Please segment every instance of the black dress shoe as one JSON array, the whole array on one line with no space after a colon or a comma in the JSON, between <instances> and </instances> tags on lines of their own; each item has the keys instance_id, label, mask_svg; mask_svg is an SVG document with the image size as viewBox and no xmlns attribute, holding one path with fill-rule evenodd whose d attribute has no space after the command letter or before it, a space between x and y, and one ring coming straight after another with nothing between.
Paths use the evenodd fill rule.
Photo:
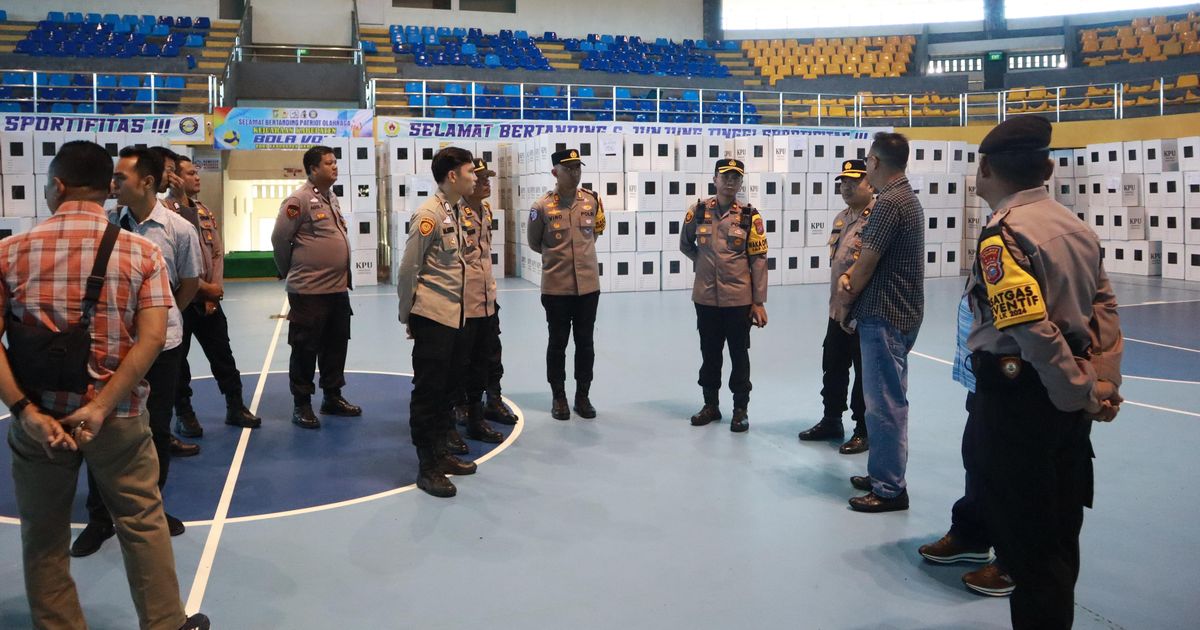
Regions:
<instances>
[{"instance_id":1,"label":"black dress shoe","mask_svg":"<svg viewBox=\"0 0 1200 630\"><path fill-rule=\"evenodd\" d=\"M596 410L587 395L577 395L575 397L573 409L577 413L584 419L594 419L597 414Z\"/></svg>"},{"instance_id":2,"label":"black dress shoe","mask_svg":"<svg viewBox=\"0 0 1200 630\"><path fill-rule=\"evenodd\" d=\"M323 414L340 416L345 417L354 417L361 416L362 412L362 408L350 403L340 395L326 395L323 399L320 411Z\"/></svg>"},{"instance_id":3,"label":"black dress shoe","mask_svg":"<svg viewBox=\"0 0 1200 630\"><path fill-rule=\"evenodd\" d=\"M171 537L175 537L181 535L185 532L185 525L181 520L169 514L165 513L165 515L168 526L169 533Z\"/></svg>"},{"instance_id":4,"label":"black dress shoe","mask_svg":"<svg viewBox=\"0 0 1200 630\"><path fill-rule=\"evenodd\" d=\"M456 494L456 486L440 472L435 469L433 470L421 470L417 479L416 484L418 488L434 497L445 498L454 497Z\"/></svg>"},{"instance_id":5,"label":"black dress shoe","mask_svg":"<svg viewBox=\"0 0 1200 630\"><path fill-rule=\"evenodd\" d=\"M476 462L465 461L449 453L445 453L437 460L438 471L445 475L470 475L475 474L477 467Z\"/></svg>"},{"instance_id":6,"label":"black dress shoe","mask_svg":"<svg viewBox=\"0 0 1200 630\"><path fill-rule=\"evenodd\" d=\"M175 430L180 436L188 438L199 438L203 436L203 428L193 410L189 409L181 412L177 411L175 415Z\"/></svg>"},{"instance_id":7,"label":"black dress shoe","mask_svg":"<svg viewBox=\"0 0 1200 630\"><path fill-rule=\"evenodd\" d=\"M87 557L100 549L104 541L115 535L115 527L110 523L89 523L71 545L69 554L74 557Z\"/></svg>"},{"instance_id":8,"label":"black dress shoe","mask_svg":"<svg viewBox=\"0 0 1200 630\"><path fill-rule=\"evenodd\" d=\"M239 401L236 405L228 405L225 424L235 426L246 428L259 428L261 425L261 418L252 414L245 405Z\"/></svg>"},{"instance_id":9,"label":"black dress shoe","mask_svg":"<svg viewBox=\"0 0 1200 630\"><path fill-rule=\"evenodd\" d=\"M292 423L299 427L307 429L319 429L321 425L314 413L310 404L303 404L294 406L292 418Z\"/></svg>"},{"instance_id":10,"label":"black dress shoe","mask_svg":"<svg viewBox=\"0 0 1200 630\"><path fill-rule=\"evenodd\" d=\"M481 417L477 420L473 419L469 421L466 433L468 439L494 444L498 444L504 442L504 435L493 429Z\"/></svg>"},{"instance_id":11,"label":"black dress shoe","mask_svg":"<svg viewBox=\"0 0 1200 630\"><path fill-rule=\"evenodd\" d=\"M196 444L191 444L185 443L172 435L169 440L169 450L172 457L188 457L200 454L200 446Z\"/></svg>"},{"instance_id":12,"label":"black dress shoe","mask_svg":"<svg viewBox=\"0 0 1200 630\"><path fill-rule=\"evenodd\" d=\"M840 420L827 419L823 419L812 427L799 433L798 438L802 441L816 441L834 438L841 439L844 435L844 429Z\"/></svg>"},{"instance_id":13,"label":"black dress shoe","mask_svg":"<svg viewBox=\"0 0 1200 630\"><path fill-rule=\"evenodd\" d=\"M731 420L730 428L731 432L739 433L748 431L749 427L748 416L746 409L742 408L734 408Z\"/></svg>"},{"instance_id":14,"label":"black dress shoe","mask_svg":"<svg viewBox=\"0 0 1200 630\"><path fill-rule=\"evenodd\" d=\"M722 417L721 413L718 406L713 404L705 404L700 411L693 415L690 420L692 426L703 426L713 422L719 421Z\"/></svg>"},{"instance_id":15,"label":"black dress shoe","mask_svg":"<svg viewBox=\"0 0 1200 630\"><path fill-rule=\"evenodd\" d=\"M909 509L909 499L906 489L898 495L890 499L881 497L872 492L862 496L851 498L849 502L850 507L855 511L870 513L876 513L905 510Z\"/></svg>"},{"instance_id":16,"label":"black dress shoe","mask_svg":"<svg viewBox=\"0 0 1200 630\"><path fill-rule=\"evenodd\" d=\"M446 434L445 441L446 450L450 453L458 455L464 455L469 453L469 449L456 428L453 428Z\"/></svg>"},{"instance_id":17,"label":"black dress shoe","mask_svg":"<svg viewBox=\"0 0 1200 630\"><path fill-rule=\"evenodd\" d=\"M179 628L179 630L210 630L211 625L208 616L198 613L191 616L186 619L184 625Z\"/></svg>"},{"instance_id":18,"label":"black dress shoe","mask_svg":"<svg viewBox=\"0 0 1200 630\"><path fill-rule=\"evenodd\" d=\"M489 395L484 410L484 415L485 419L498 424L509 425L515 425L518 420L517 416L505 402L498 396Z\"/></svg>"},{"instance_id":19,"label":"black dress shoe","mask_svg":"<svg viewBox=\"0 0 1200 630\"><path fill-rule=\"evenodd\" d=\"M457 405L453 407L452 416L454 425L459 426L466 426L469 418L469 407L466 405Z\"/></svg>"},{"instance_id":20,"label":"black dress shoe","mask_svg":"<svg viewBox=\"0 0 1200 630\"><path fill-rule=\"evenodd\" d=\"M858 435L856 434L838 448L841 454L858 454L869 450L869 442L867 436Z\"/></svg>"},{"instance_id":21,"label":"black dress shoe","mask_svg":"<svg viewBox=\"0 0 1200 630\"><path fill-rule=\"evenodd\" d=\"M866 492L872 491L872 481L870 476L852 476L850 479L852 487L859 490Z\"/></svg>"},{"instance_id":22,"label":"black dress shoe","mask_svg":"<svg viewBox=\"0 0 1200 630\"><path fill-rule=\"evenodd\" d=\"M554 419L559 420L566 420L570 419L571 414L565 395L560 396L555 396L553 400L551 414Z\"/></svg>"}]
</instances>

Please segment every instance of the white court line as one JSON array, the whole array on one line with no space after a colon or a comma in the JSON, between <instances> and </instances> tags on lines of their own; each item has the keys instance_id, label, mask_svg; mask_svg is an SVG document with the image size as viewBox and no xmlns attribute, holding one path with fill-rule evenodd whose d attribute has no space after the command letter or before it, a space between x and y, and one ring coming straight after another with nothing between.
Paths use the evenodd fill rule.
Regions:
<instances>
[{"instance_id":1,"label":"white court line","mask_svg":"<svg viewBox=\"0 0 1200 630\"><path fill-rule=\"evenodd\" d=\"M1200 299L1192 299L1190 300L1160 301L1152 301L1130 304L1118 304L1118 308L1124 308L1145 306L1179 304L1200 302Z\"/></svg>"},{"instance_id":2,"label":"white court line","mask_svg":"<svg viewBox=\"0 0 1200 630\"><path fill-rule=\"evenodd\" d=\"M1149 341L1126 337L1123 338L1128 341L1167 348L1172 349L1196 353L1200 353L1200 349L1196 349L1172 345Z\"/></svg>"},{"instance_id":3,"label":"white court line","mask_svg":"<svg viewBox=\"0 0 1200 630\"><path fill-rule=\"evenodd\" d=\"M1127 399L1123 404L1128 404L1136 406L1161 411L1196 417L1200 417L1200 413L1164 407L1131 401ZM929 355L914 351L910 351L910 354L914 355L939 363L952 366L954 362ZM1164 380L1162 379L1151 379L1147 377L1122 377L1125 378L1135 378L1141 380ZM1188 381L1181 381L1185 383L1192 383Z\"/></svg>"},{"instance_id":4,"label":"white court line","mask_svg":"<svg viewBox=\"0 0 1200 630\"><path fill-rule=\"evenodd\" d=\"M199 612L211 573L215 555L228 513L233 493L251 434L252 428L243 428L217 508L216 514L213 519L184 610L189 615ZM289 307L288 300L285 295L273 336L267 351L257 385L249 408L252 414L256 413L263 393L270 366Z\"/></svg>"},{"instance_id":5,"label":"white court line","mask_svg":"<svg viewBox=\"0 0 1200 630\"><path fill-rule=\"evenodd\" d=\"M1128 375L1122 375L1123 380L1139 380L1155 382L1161 382L1179 384L1200 385L1200 381L1180 380L1138 376Z\"/></svg>"}]
</instances>

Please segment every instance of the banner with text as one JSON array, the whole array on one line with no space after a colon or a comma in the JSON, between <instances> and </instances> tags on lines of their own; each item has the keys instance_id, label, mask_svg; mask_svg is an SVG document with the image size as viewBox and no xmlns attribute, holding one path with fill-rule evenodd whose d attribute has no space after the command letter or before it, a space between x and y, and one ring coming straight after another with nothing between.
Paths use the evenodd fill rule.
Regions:
<instances>
[{"instance_id":1,"label":"banner with text","mask_svg":"<svg viewBox=\"0 0 1200 630\"><path fill-rule=\"evenodd\" d=\"M451 121L390 117L380 117L376 119L378 137L381 141L390 138L423 138L516 141L551 133L643 134L661 134L687 136L718 136L728 138L748 136L804 135L847 137L867 140L875 131L888 130L892 128L814 127L752 125L690 124L629 122L547 121Z\"/></svg>"},{"instance_id":2,"label":"banner with text","mask_svg":"<svg viewBox=\"0 0 1200 630\"><path fill-rule=\"evenodd\" d=\"M304 149L336 139L373 136L374 110L345 110L286 108L214 108L214 146L218 149L245 150L261 149L284 150Z\"/></svg>"},{"instance_id":3,"label":"banner with text","mask_svg":"<svg viewBox=\"0 0 1200 630\"><path fill-rule=\"evenodd\" d=\"M3 115L3 125L0 129L5 132L64 133L83 135L100 133L113 134L141 134L161 137L164 143L199 143L205 139L204 115L200 114L192 115L73 115L22 113L7 113Z\"/></svg>"}]
</instances>

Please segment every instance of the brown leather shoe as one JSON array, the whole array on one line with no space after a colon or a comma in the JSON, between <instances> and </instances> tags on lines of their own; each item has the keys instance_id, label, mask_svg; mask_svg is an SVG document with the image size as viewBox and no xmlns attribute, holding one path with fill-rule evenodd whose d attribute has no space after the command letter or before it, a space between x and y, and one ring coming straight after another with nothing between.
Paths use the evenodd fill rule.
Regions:
<instances>
[{"instance_id":1,"label":"brown leather shoe","mask_svg":"<svg viewBox=\"0 0 1200 630\"><path fill-rule=\"evenodd\" d=\"M918 553L927 560L937 563L946 564L959 562L988 563L992 561L994 557L990 547L986 546L969 546L948 533L936 542L920 546Z\"/></svg>"},{"instance_id":2,"label":"brown leather shoe","mask_svg":"<svg viewBox=\"0 0 1200 630\"><path fill-rule=\"evenodd\" d=\"M909 509L909 499L906 489L894 498L885 498L871 492L859 497L849 499L849 506L855 511L869 513L876 513L905 510Z\"/></svg>"},{"instance_id":3,"label":"brown leather shoe","mask_svg":"<svg viewBox=\"0 0 1200 630\"><path fill-rule=\"evenodd\" d=\"M1011 576L994 563L980 569L964 574L962 580L965 586L971 591L981 595L993 597L1005 597L1010 595L1015 588L1015 584Z\"/></svg>"},{"instance_id":4,"label":"brown leather shoe","mask_svg":"<svg viewBox=\"0 0 1200 630\"><path fill-rule=\"evenodd\" d=\"M191 444L183 442L174 436L170 436L169 450L172 457L188 457L200 454L200 446L196 444Z\"/></svg>"},{"instance_id":5,"label":"brown leather shoe","mask_svg":"<svg viewBox=\"0 0 1200 630\"><path fill-rule=\"evenodd\" d=\"M869 442L867 436L861 436L856 434L839 447L839 452L846 455L862 453L869 450Z\"/></svg>"}]
</instances>

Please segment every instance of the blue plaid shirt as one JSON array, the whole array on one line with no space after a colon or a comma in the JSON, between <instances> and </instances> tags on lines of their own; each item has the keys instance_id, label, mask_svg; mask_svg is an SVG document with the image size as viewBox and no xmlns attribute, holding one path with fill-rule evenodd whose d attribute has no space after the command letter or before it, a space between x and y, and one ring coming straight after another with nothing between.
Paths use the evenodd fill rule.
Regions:
<instances>
[{"instance_id":1,"label":"blue plaid shirt","mask_svg":"<svg viewBox=\"0 0 1200 630\"><path fill-rule=\"evenodd\" d=\"M970 306L968 297L965 293L960 302L957 313L957 327L955 359L952 369L952 376L953 380L960 383L971 392L975 391L976 380L970 361L971 353L967 347L967 338L973 323L973 316Z\"/></svg>"}]
</instances>

